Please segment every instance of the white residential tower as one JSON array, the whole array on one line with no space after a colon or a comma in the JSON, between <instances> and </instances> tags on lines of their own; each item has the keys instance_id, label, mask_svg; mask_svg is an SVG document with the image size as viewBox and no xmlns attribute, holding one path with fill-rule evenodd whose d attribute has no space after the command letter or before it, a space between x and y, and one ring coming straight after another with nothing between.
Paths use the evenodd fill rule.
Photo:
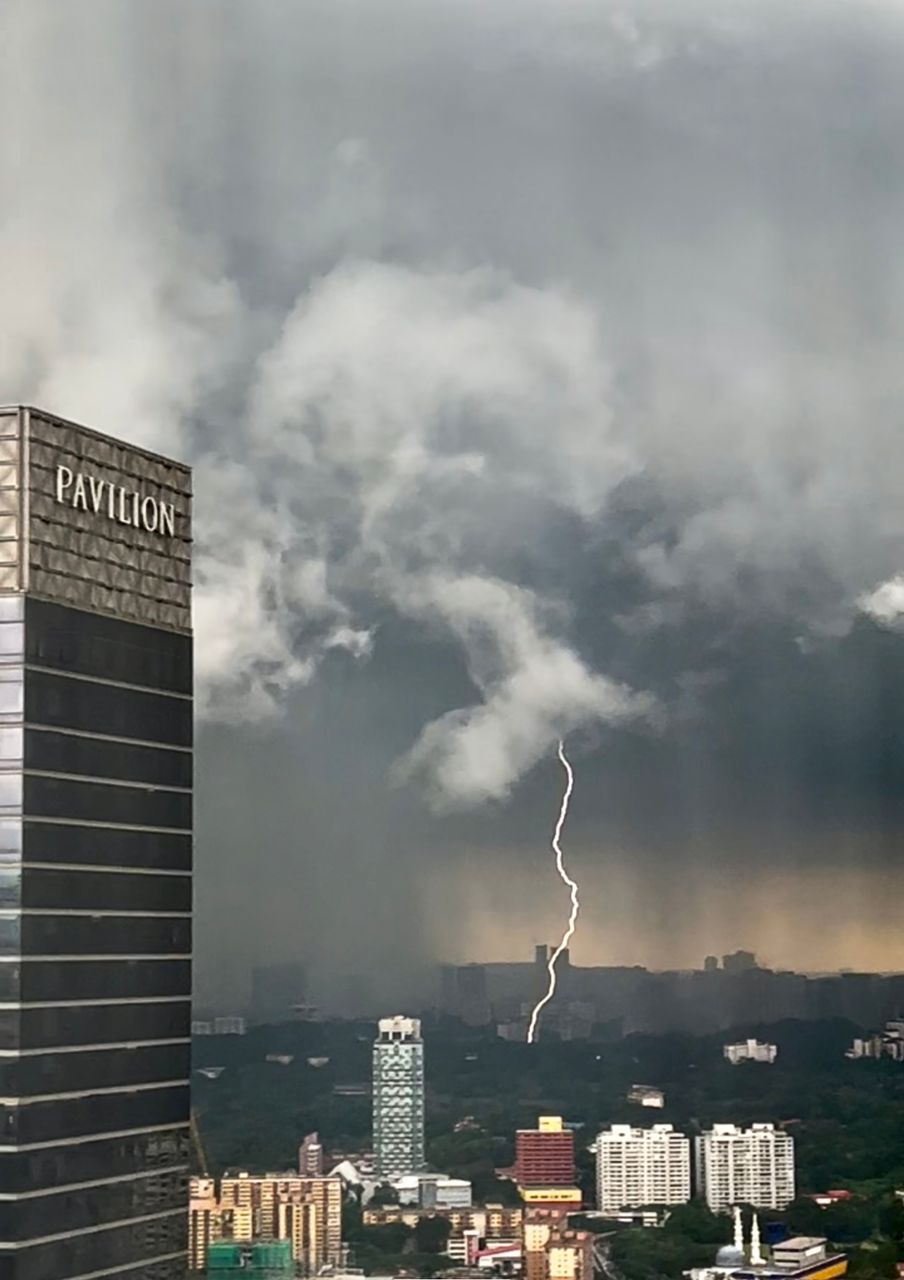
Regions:
<instances>
[{"instance_id":1,"label":"white residential tower","mask_svg":"<svg viewBox=\"0 0 904 1280\"><path fill-rule=\"evenodd\" d=\"M387 1180L421 1172L424 1166L424 1050L420 1020L397 1016L379 1021L378 1035L373 1047L373 1137L377 1174Z\"/></svg>"},{"instance_id":2,"label":"white residential tower","mask_svg":"<svg viewBox=\"0 0 904 1280\"><path fill-rule=\"evenodd\" d=\"M791 1136L769 1124L761 1123L744 1130L732 1124L719 1124L696 1138L696 1170L697 1192L704 1197L713 1213L724 1211L737 1204L748 1204L756 1208L783 1209L795 1198L794 1144Z\"/></svg>"},{"instance_id":3,"label":"white residential tower","mask_svg":"<svg viewBox=\"0 0 904 1280\"><path fill-rule=\"evenodd\" d=\"M690 1145L688 1137L675 1131L670 1124L660 1124L648 1129L634 1128L628 1125L615 1125L599 1134L597 1141L597 1207L603 1212L657 1205L673 1205L687 1202L691 1197Z\"/></svg>"}]
</instances>

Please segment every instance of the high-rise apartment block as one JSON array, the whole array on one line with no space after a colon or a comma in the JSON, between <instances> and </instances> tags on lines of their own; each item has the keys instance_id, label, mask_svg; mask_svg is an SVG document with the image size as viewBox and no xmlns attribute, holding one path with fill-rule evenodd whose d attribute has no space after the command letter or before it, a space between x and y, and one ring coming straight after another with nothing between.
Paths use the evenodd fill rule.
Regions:
<instances>
[{"instance_id":1,"label":"high-rise apartment block","mask_svg":"<svg viewBox=\"0 0 904 1280\"><path fill-rule=\"evenodd\" d=\"M306 1135L299 1146L298 1157L298 1168L301 1175L311 1177L322 1176L324 1171L324 1149L317 1132Z\"/></svg>"},{"instance_id":2,"label":"high-rise apartment block","mask_svg":"<svg viewBox=\"0 0 904 1280\"><path fill-rule=\"evenodd\" d=\"M544 1116L539 1118L537 1129L531 1130L517 1130L515 1145L515 1173L517 1185L523 1189L554 1187L572 1187L576 1180L573 1132L565 1127L561 1117Z\"/></svg>"},{"instance_id":3,"label":"high-rise apartment block","mask_svg":"<svg viewBox=\"0 0 904 1280\"><path fill-rule=\"evenodd\" d=\"M292 1257L308 1275L317 1275L324 1267L337 1267L343 1262L341 1232L342 1184L337 1177L303 1177L289 1173L258 1175L239 1173L221 1178L218 1195L213 1179L193 1179L191 1188L189 1248L190 1265L193 1270L204 1270L209 1246L227 1241L244 1248L255 1242L290 1241Z\"/></svg>"},{"instance_id":4,"label":"high-rise apartment block","mask_svg":"<svg viewBox=\"0 0 904 1280\"><path fill-rule=\"evenodd\" d=\"M596 1147L597 1194L598 1208L603 1212L657 1205L685 1204L691 1196L690 1143L686 1136L675 1131L670 1124L660 1124L648 1129L634 1128L628 1125L615 1125L599 1134Z\"/></svg>"},{"instance_id":5,"label":"high-rise apartment block","mask_svg":"<svg viewBox=\"0 0 904 1280\"><path fill-rule=\"evenodd\" d=\"M720 1212L740 1204L766 1209L785 1209L795 1197L794 1143L791 1135L764 1122L743 1130L732 1124L719 1124L696 1138L696 1178L698 1194L704 1197L712 1211Z\"/></svg>"},{"instance_id":6,"label":"high-rise apartment block","mask_svg":"<svg viewBox=\"0 0 904 1280\"><path fill-rule=\"evenodd\" d=\"M189 470L179 464L31 408L0 409L0 997L4 1010L0 1032L0 1276L7 1280L100 1276L130 1280L172 1280L185 1274L190 1058L192 788L191 487Z\"/></svg>"},{"instance_id":7,"label":"high-rise apartment block","mask_svg":"<svg viewBox=\"0 0 904 1280\"><path fill-rule=\"evenodd\" d=\"M377 1173L387 1180L418 1172L424 1168L424 1050L420 1020L398 1016L379 1020L377 1037L373 1047L373 1139Z\"/></svg>"}]
</instances>

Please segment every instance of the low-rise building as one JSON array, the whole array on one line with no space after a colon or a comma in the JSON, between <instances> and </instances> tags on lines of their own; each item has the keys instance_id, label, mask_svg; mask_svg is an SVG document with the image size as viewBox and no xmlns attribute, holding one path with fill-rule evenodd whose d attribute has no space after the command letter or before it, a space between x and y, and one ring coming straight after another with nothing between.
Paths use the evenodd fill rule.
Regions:
<instances>
[{"instance_id":1,"label":"low-rise building","mask_svg":"<svg viewBox=\"0 0 904 1280\"><path fill-rule=\"evenodd\" d=\"M745 1242L740 1208L734 1208L734 1242L719 1247L712 1265L684 1272L686 1280L838 1280L847 1272L848 1260L844 1254L829 1248L827 1240L822 1237L797 1237L777 1243L770 1249L763 1249L758 1218L754 1213L751 1225L749 1244Z\"/></svg>"},{"instance_id":2,"label":"low-rise building","mask_svg":"<svg viewBox=\"0 0 904 1280\"><path fill-rule=\"evenodd\" d=\"M727 1044L723 1046L723 1055L725 1059L734 1065L744 1062L751 1062L771 1064L775 1062L778 1052L777 1045L759 1042L755 1039L749 1039L743 1042L734 1044Z\"/></svg>"},{"instance_id":3,"label":"low-rise building","mask_svg":"<svg viewBox=\"0 0 904 1280\"><path fill-rule=\"evenodd\" d=\"M832 1207L837 1204L844 1203L853 1199L853 1193L845 1189L836 1189L818 1193L810 1194L808 1198L812 1200L818 1207L825 1209Z\"/></svg>"},{"instance_id":4,"label":"low-rise building","mask_svg":"<svg viewBox=\"0 0 904 1280\"><path fill-rule=\"evenodd\" d=\"M887 1022L884 1031L862 1038L855 1038L845 1056L850 1059L874 1059L887 1058L899 1062L904 1062L904 1020L895 1019Z\"/></svg>"},{"instance_id":5,"label":"low-rise building","mask_svg":"<svg viewBox=\"0 0 904 1280\"><path fill-rule=\"evenodd\" d=\"M442 1174L410 1174L394 1180L389 1184L397 1194L400 1205L416 1205L429 1209L441 1208L445 1209L470 1207L472 1203L472 1187L469 1181L461 1179L455 1179Z\"/></svg>"},{"instance_id":6,"label":"low-rise building","mask_svg":"<svg viewBox=\"0 0 904 1280\"><path fill-rule=\"evenodd\" d=\"M246 1035L246 1018L236 1015L215 1017L213 1024L213 1035Z\"/></svg>"},{"instance_id":7,"label":"low-rise building","mask_svg":"<svg viewBox=\"0 0 904 1280\"><path fill-rule=\"evenodd\" d=\"M522 1208L518 1206L504 1206L499 1203L462 1208L430 1209L416 1206L392 1205L363 1209L362 1219L364 1226L379 1226L401 1222L413 1229L422 1217L438 1217L449 1221L452 1239L474 1231L478 1238L495 1241L520 1238L523 1218Z\"/></svg>"},{"instance_id":8,"label":"low-rise building","mask_svg":"<svg viewBox=\"0 0 904 1280\"><path fill-rule=\"evenodd\" d=\"M627 1094L627 1101L646 1108L663 1109L665 1105L665 1095L663 1091L651 1086L634 1084Z\"/></svg>"}]
</instances>

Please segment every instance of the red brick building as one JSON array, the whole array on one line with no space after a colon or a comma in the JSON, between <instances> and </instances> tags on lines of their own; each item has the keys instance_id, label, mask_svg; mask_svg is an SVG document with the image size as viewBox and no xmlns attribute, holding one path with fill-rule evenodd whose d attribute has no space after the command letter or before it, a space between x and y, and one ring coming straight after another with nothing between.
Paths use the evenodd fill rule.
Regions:
<instances>
[{"instance_id":1,"label":"red brick building","mask_svg":"<svg viewBox=\"0 0 904 1280\"><path fill-rule=\"evenodd\" d=\"M571 1187L575 1185L576 1177L574 1153L574 1134L569 1130L565 1130L561 1117L540 1117L537 1129L516 1131L515 1183L522 1189L549 1187Z\"/></svg>"}]
</instances>

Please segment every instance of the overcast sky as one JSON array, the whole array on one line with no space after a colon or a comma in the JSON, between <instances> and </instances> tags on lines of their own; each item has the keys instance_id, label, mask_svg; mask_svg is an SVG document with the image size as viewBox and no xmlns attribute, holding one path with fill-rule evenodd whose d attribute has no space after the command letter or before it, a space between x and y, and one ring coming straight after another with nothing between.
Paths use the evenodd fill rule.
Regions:
<instances>
[{"instance_id":1,"label":"overcast sky","mask_svg":"<svg viewBox=\"0 0 904 1280\"><path fill-rule=\"evenodd\" d=\"M307 958L322 990L384 967L408 981L435 958L521 957L557 932L568 901L551 868L547 844L561 784L554 742L566 735L578 775L566 847L585 894L575 960L689 966L710 951L744 946L781 966L904 968L900 923L904 680L904 528L901 348L904 341L904 5L896 0L428 0L261 0L188 5L167 0L2 0L0 277L4 283L0 400L28 402L190 460L196 468L198 739L197 849L198 985L202 997L243 983L252 962Z\"/></svg>"}]
</instances>

